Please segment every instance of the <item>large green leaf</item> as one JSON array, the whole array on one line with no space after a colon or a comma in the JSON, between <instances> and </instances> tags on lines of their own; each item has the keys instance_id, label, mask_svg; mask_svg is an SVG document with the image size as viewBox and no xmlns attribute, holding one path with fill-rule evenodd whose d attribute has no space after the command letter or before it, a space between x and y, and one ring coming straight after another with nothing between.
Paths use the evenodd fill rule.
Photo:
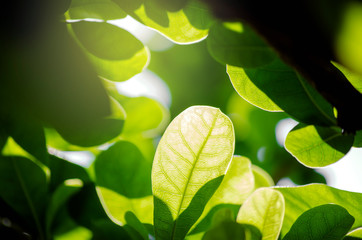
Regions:
<instances>
[{"instance_id":1,"label":"large green leaf","mask_svg":"<svg viewBox=\"0 0 362 240\"><path fill-rule=\"evenodd\" d=\"M142 23L158 31L176 43L190 43L201 40L206 37L208 33L208 29L211 24L212 20L211 14L205 6L201 2L193 0L188 3L183 9L175 11L168 11L151 1L138 1L139 4L135 3L135 6L132 10L129 6L127 10L128 1L122 0L114 0L133 17Z\"/></svg>"},{"instance_id":2,"label":"large green leaf","mask_svg":"<svg viewBox=\"0 0 362 240\"><path fill-rule=\"evenodd\" d=\"M255 69L245 69L238 67L227 65L227 71L234 87L241 97L249 102L265 110L272 111L280 111L282 110L299 121L307 124L326 125L335 125L336 123L332 106L311 86L290 67L284 64L279 58L269 64Z\"/></svg>"},{"instance_id":3,"label":"large green leaf","mask_svg":"<svg viewBox=\"0 0 362 240\"><path fill-rule=\"evenodd\" d=\"M303 213L295 222L283 240L294 240L298 239L309 240L340 240L343 236L347 234L353 224L354 220L353 216L350 215L347 210L342 207L338 205L332 204L327 204L312 208Z\"/></svg>"},{"instance_id":4,"label":"large green leaf","mask_svg":"<svg viewBox=\"0 0 362 240\"><path fill-rule=\"evenodd\" d=\"M259 229L262 235L262 240L277 240L281 229L284 216L284 203L285 205L283 196L279 192L274 190L270 188L260 188L253 193L244 203L240 209L237 218L237 223L251 225Z\"/></svg>"},{"instance_id":5,"label":"large green leaf","mask_svg":"<svg viewBox=\"0 0 362 240\"><path fill-rule=\"evenodd\" d=\"M193 234L207 230L210 227L212 218L213 218L215 212L220 208L229 208L235 210L235 216L241 205L254 190L254 177L252 172L250 160L244 157L238 156L234 156L222 182L218 188L205 207L204 211L194 226L190 233Z\"/></svg>"},{"instance_id":6,"label":"large green leaf","mask_svg":"<svg viewBox=\"0 0 362 240\"><path fill-rule=\"evenodd\" d=\"M207 40L208 48L212 56L221 63L247 68L252 68L261 66L272 62L276 57L276 56L272 49L248 26L240 23L225 23L217 22L211 26Z\"/></svg>"},{"instance_id":7,"label":"large green leaf","mask_svg":"<svg viewBox=\"0 0 362 240\"><path fill-rule=\"evenodd\" d=\"M308 185L299 187L286 187L274 188L283 194L285 201L285 215L281 234L284 236L290 229L292 225L297 219L300 215L309 209L313 208L320 205L331 203L337 204L346 209L355 219L355 221L352 228L362 227L362 215L360 210L362 207L362 193L357 193L345 191L337 189L321 184L312 184Z\"/></svg>"},{"instance_id":8,"label":"large green leaf","mask_svg":"<svg viewBox=\"0 0 362 240\"><path fill-rule=\"evenodd\" d=\"M43 216L47 200L47 180L46 175L42 168L34 162L26 158L13 156L11 157L4 157L0 156L0 197L28 222L31 225L35 228L40 239L45 239L45 230L43 227Z\"/></svg>"},{"instance_id":9,"label":"large green leaf","mask_svg":"<svg viewBox=\"0 0 362 240\"><path fill-rule=\"evenodd\" d=\"M77 40L89 59L93 64L99 76L112 81L124 81L141 72L145 68L148 61L148 51L141 42L126 30L104 22L90 22L83 21L79 22L73 23L68 26L69 30Z\"/></svg>"},{"instance_id":10,"label":"large green leaf","mask_svg":"<svg viewBox=\"0 0 362 240\"><path fill-rule=\"evenodd\" d=\"M126 141L121 141L116 143L98 156L94 164L97 188L97 192L107 212L116 223L123 224L129 224L126 217L129 212L134 213L137 218L144 223L152 224L153 210L153 202L151 188L151 166L150 162L145 160L141 153L135 145Z\"/></svg>"},{"instance_id":11,"label":"large green leaf","mask_svg":"<svg viewBox=\"0 0 362 240\"><path fill-rule=\"evenodd\" d=\"M222 113L219 109L205 106L195 106L187 109L175 118L168 127L163 136L158 146L153 164L152 175L152 185L154 197L155 214L154 218L155 232L156 237L160 239L183 239L192 225L194 224L201 214L207 202L219 186L224 175L231 160L234 149L234 132L232 124L229 118Z\"/></svg>"},{"instance_id":12,"label":"large green leaf","mask_svg":"<svg viewBox=\"0 0 362 240\"><path fill-rule=\"evenodd\" d=\"M78 19L84 19L88 18L97 19L108 20L124 18L127 15L117 4L110 0L72 0L70 6L66 15L68 18L73 20Z\"/></svg>"},{"instance_id":13,"label":"large green leaf","mask_svg":"<svg viewBox=\"0 0 362 240\"><path fill-rule=\"evenodd\" d=\"M321 127L310 125L299 124L291 131L289 133L286 139L285 144L286 149L302 163L308 167L323 167L333 163L340 159L349 151L353 144L354 139L352 135L343 135L340 129Z\"/></svg>"}]
</instances>

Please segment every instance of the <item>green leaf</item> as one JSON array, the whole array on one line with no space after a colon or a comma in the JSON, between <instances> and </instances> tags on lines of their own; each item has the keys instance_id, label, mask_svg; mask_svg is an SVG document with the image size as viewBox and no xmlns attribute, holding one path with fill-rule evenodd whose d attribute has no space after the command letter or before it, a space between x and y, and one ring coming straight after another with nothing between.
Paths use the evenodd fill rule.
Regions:
<instances>
[{"instance_id":1,"label":"green leaf","mask_svg":"<svg viewBox=\"0 0 362 240\"><path fill-rule=\"evenodd\" d=\"M201 214L207 202L219 186L224 175L231 160L234 149L234 132L232 124L229 118L218 109L205 106L195 106L187 109L175 118L167 128L157 148L152 171L152 186L154 197L155 214L154 219L155 232L156 238L163 239L183 239L192 225L194 224Z\"/></svg>"},{"instance_id":2,"label":"green leaf","mask_svg":"<svg viewBox=\"0 0 362 240\"><path fill-rule=\"evenodd\" d=\"M121 103L127 115L122 135L131 135L140 133L146 135L150 136L154 136L161 133L165 128L169 120L169 113L167 109L161 104L157 101L153 99L145 97L138 97L134 98L127 98L121 101Z\"/></svg>"},{"instance_id":3,"label":"green leaf","mask_svg":"<svg viewBox=\"0 0 362 240\"><path fill-rule=\"evenodd\" d=\"M362 148L362 130L358 131L357 130L355 137L353 146L356 147L360 148L361 146Z\"/></svg>"},{"instance_id":4,"label":"green leaf","mask_svg":"<svg viewBox=\"0 0 362 240\"><path fill-rule=\"evenodd\" d=\"M345 191L337 189L327 186L323 184L313 184L299 187L286 187L274 188L283 194L285 201L285 215L281 235L282 233L282 237L289 231L292 225L297 219L300 215L309 209L313 208L320 205L332 203L339 205L347 210L355 219L355 221L352 228L354 228L362 226L362 215L360 210L362 207L362 193L357 193Z\"/></svg>"},{"instance_id":5,"label":"green leaf","mask_svg":"<svg viewBox=\"0 0 362 240\"><path fill-rule=\"evenodd\" d=\"M330 204L326 204L310 209L305 212L297 219L293 225L290 230L282 240L293 240L297 239L312 240L340 240L345 235L346 235L353 224L354 220L353 216L350 215L347 210L342 207L338 205Z\"/></svg>"},{"instance_id":6,"label":"green leaf","mask_svg":"<svg viewBox=\"0 0 362 240\"><path fill-rule=\"evenodd\" d=\"M299 124L291 131L290 131L286 139L285 144L286 149L303 164L308 167L323 167L333 163L339 160L349 151L353 144L354 139L352 135L343 135L340 129L321 127L310 125Z\"/></svg>"},{"instance_id":7,"label":"green leaf","mask_svg":"<svg viewBox=\"0 0 362 240\"><path fill-rule=\"evenodd\" d=\"M51 197L51 198L47 207L46 216L45 215L46 229L47 235L50 239L52 235L51 229L52 231L53 222L55 221L57 213L60 211L61 207L63 207L69 199L72 196L77 192L78 192L83 185L82 181L78 179L67 179L62 185L58 186L58 187Z\"/></svg>"},{"instance_id":8,"label":"green leaf","mask_svg":"<svg viewBox=\"0 0 362 240\"><path fill-rule=\"evenodd\" d=\"M234 87L240 96L252 104L262 109L269 111L284 111L291 116L299 121L307 124L326 125L328 126L336 124L332 106L311 86L290 67L284 64L279 58L269 64L255 69L245 69L238 67L227 65L227 71Z\"/></svg>"},{"instance_id":9,"label":"green leaf","mask_svg":"<svg viewBox=\"0 0 362 240\"><path fill-rule=\"evenodd\" d=\"M276 57L275 52L247 25L245 25L238 22L232 23L225 23L217 22L211 26L207 40L207 46L212 56L221 63L246 68L255 68L272 62Z\"/></svg>"},{"instance_id":10,"label":"green leaf","mask_svg":"<svg viewBox=\"0 0 362 240\"><path fill-rule=\"evenodd\" d=\"M275 184L272 178L266 171L259 167L255 165L252 165L252 172L254 176L255 188L256 189L263 187L270 187L275 185Z\"/></svg>"},{"instance_id":11,"label":"green leaf","mask_svg":"<svg viewBox=\"0 0 362 240\"><path fill-rule=\"evenodd\" d=\"M206 232L202 239L205 240L228 240L232 239L245 240L260 240L261 236L260 231L256 228L252 226L248 225L243 225L235 222L232 213L229 209L222 209L217 212L214 217L213 222L213 226L210 230Z\"/></svg>"},{"instance_id":12,"label":"green leaf","mask_svg":"<svg viewBox=\"0 0 362 240\"><path fill-rule=\"evenodd\" d=\"M254 190L254 179L253 174L251 168L251 164L250 160L244 157L238 156L234 156L222 182L214 194L211 198L206 205L203 213L190 232L192 234L193 234L207 230L210 226L213 216L217 209L221 208L232 209L236 209L235 216L241 205Z\"/></svg>"},{"instance_id":13,"label":"green leaf","mask_svg":"<svg viewBox=\"0 0 362 240\"><path fill-rule=\"evenodd\" d=\"M191 43L202 40L207 36L209 28L213 20L210 12L201 2L192 0L182 9L177 11L166 11L150 1L146 1L136 9L128 13L137 20L146 25L158 31L176 43L186 44L187 43ZM127 3L118 0L117 2L123 8Z\"/></svg>"},{"instance_id":14,"label":"green leaf","mask_svg":"<svg viewBox=\"0 0 362 240\"><path fill-rule=\"evenodd\" d=\"M107 212L116 223L123 224L127 223L126 214L131 211L141 222L152 224L153 212L153 202L151 188L151 164L145 160L141 153L136 146L129 142L125 141L121 141L116 143L107 150L101 153L97 158L94 164L97 188L97 192Z\"/></svg>"},{"instance_id":15,"label":"green leaf","mask_svg":"<svg viewBox=\"0 0 362 240\"><path fill-rule=\"evenodd\" d=\"M278 191L268 188L260 188L253 193L244 203L240 209L237 218L237 223L251 225L259 229L262 235L262 240L277 240L282 226L284 216L285 206L284 199L282 195Z\"/></svg>"},{"instance_id":16,"label":"green leaf","mask_svg":"<svg viewBox=\"0 0 362 240\"><path fill-rule=\"evenodd\" d=\"M151 188L151 164L145 160L141 153L136 146L129 142L125 141L119 141L98 156L95 162L95 168L96 182L97 186L104 187L114 191L128 198L137 198L152 195Z\"/></svg>"},{"instance_id":17,"label":"green leaf","mask_svg":"<svg viewBox=\"0 0 362 240\"><path fill-rule=\"evenodd\" d=\"M120 19L126 17L127 15L117 4L110 0L72 0L66 16L70 19L74 20L79 19L87 19L87 18L107 20Z\"/></svg>"},{"instance_id":18,"label":"green leaf","mask_svg":"<svg viewBox=\"0 0 362 240\"><path fill-rule=\"evenodd\" d=\"M53 155L49 155L50 159L49 169L50 169L51 174L50 183L50 187L49 185L50 191L51 191L55 190L59 185L63 185L63 182L69 179L80 179L83 183L87 184L86 183L90 182L89 176L85 168L70 162L64 159L62 159Z\"/></svg>"},{"instance_id":19,"label":"green leaf","mask_svg":"<svg viewBox=\"0 0 362 240\"><path fill-rule=\"evenodd\" d=\"M42 222L47 198L47 180L46 175L42 168L34 162L26 158L20 157L4 157L0 156L0 197L28 222L32 226L34 227L39 235L39 239L45 239L44 231Z\"/></svg>"},{"instance_id":20,"label":"green leaf","mask_svg":"<svg viewBox=\"0 0 362 240\"><path fill-rule=\"evenodd\" d=\"M93 64L98 75L106 79L117 82L127 80L133 76L143 71L148 62L148 51L140 41L127 31L123 29L105 22L90 22L82 21L74 23L68 25L68 29L77 40L79 44L86 54L89 59Z\"/></svg>"},{"instance_id":21,"label":"green leaf","mask_svg":"<svg viewBox=\"0 0 362 240\"><path fill-rule=\"evenodd\" d=\"M110 97L110 101L112 110L112 114L106 118L94 120L92 123L86 124L86 123L78 125L74 124L74 125L65 129L57 129L59 134L67 141L72 144L84 147L89 147L99 145L111 140L121 134L124 125L125 113L122 107L118 102L111 98Z\"/></svg>"},{"instance_id":22,"label":"green leaf","mask_svg":"<svg viewBox=\"0 0 362 240\"><path fill-rule=\"evenodd\" d=\"M358 228L354 230L350 232L349 232L345 238L342 239L345 240L351 240L362 239L362 228Z\"/></svg>"}]
</instances>

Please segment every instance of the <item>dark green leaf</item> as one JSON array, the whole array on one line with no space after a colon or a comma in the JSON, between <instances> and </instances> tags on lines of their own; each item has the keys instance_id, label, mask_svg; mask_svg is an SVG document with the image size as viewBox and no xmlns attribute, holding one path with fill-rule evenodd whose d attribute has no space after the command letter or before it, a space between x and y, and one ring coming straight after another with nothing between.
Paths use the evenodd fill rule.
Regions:
<instances>
[{"instance_id":1,"label":"dark green leaf","mask_svg":"<svg viewBox=\"0 0 362 240\"><path fill-rule=\"evenodd\" d=\"M343 236L347 234L353 224L354 220L353 216L350 215L347 210L342 207L338 205L330 204L326 204L308 210L301 215L294 223L290 230L282 240L294 240L298 239L309 240L340 240Z\"/></svg>"},{"instance_id":2,"label":"dark green leaf","mask_svg":"<svg viewBox=\"0 0 362 240\"><path fill-rule=\"evenodd\" d=\"M154 219L155 232L156 238L163 239L184 239L188 231L200 216L207 202L211 197L219 186L231 160L234 149L234 132L232 124L229 118L218 109L206 106L195 106L187 109L175 118L167 128L157 148L152 170L152 186L154 197L155 214Z\"/></svg>"},{"instance_id":3,"label":"dark green leaf","mask_svg":"<svg viewBox=\"0 0 362 240\"><path fill-rule=\"evenodd\" d=\"M111 0L72 0L68 12L69 19L84 19L88 18L97 19L108 20L124 18L127 14L115 3Z\"/></svg>"},{"instance_id":4,"label":"dark green leaf","mask_svg":"<svg viewBox=\"0 0 362 240\"><path fill-rule=\"evenodd\" d=\"M353 144L354 139L352 135L343 135L340 129L321 127L309 125L299 124L289 133L286 139L285 146L290 153L297 158L297 160L308 167L323 167L333 163L340 159L349 151Z\"/></svg>"},{"instance_id":5,"label":"dark green leaf","mask_svg":"<svg viewBox=\"0 0 362 240\"><path fill-rule=\"evenodd\" d=\"M221 63L246 68L255 68L272 62L277 56L269 46L248 26L237 22L233 23L224 23L218 22L211 26L207 40L208 48L212 56Z\"/></svg>"},{"instance_id":6,"label":"dark green leaf","mask_svg":"<svg viewBox=\"0 0 362 240\"><path fill-rule=\"evenodd\" d=\"M21 157L17 157L0 157L0 197L32 225L33 225L39 235L39 239L45 239L45 234L43 226L43 216L47 200L47 178L45 173L41 167L31 160Z\"/></svg>"},{"instance_id":7,"label":"dark green leaf","mask_svg":"<svg viewBox=\"0 0 362 240\"><path fill-rule=\"evenodd\" d=\"M124 81L141 72L147 64L148 52L140 41L127 31L123 29L105 22L90 22L82 21L80 22L72 23L69 27L70 32L73 33L76 38L90 60L93 64L99 76L112 81Z\"/></svg>"},{"instance_id":8,"label":"dark green leaf","mask_svg":"<svg viewBox=\"0 0 362 240\"><path fill-rule=\"evenodd\" d=\"M288 187L274 188L283 194L285 201L285 215L281 233L282 237L289 231L292 225L297 219L300 215L309 209L313 208L320 205L332 203L337 204L346 209L355 219L352 229L357 227L362 226L362 215L360 210L362 207L362 193L357 193L345 191L337 189L321 184L312 184L308 185L299 187Z\"/></svg>"},{"instance_id":9,"label":"dark green leaf","mask_svg":"<svg viewBox=\"0 0 362 240\"><path fill-rule=\"evenodd\" d=\"M311 86L290 67L285 64L279 59L278 59L269 64L255 69L244 69L228 65L227 70L234 87L239 94L247 101L265 110L272 111L278 111L282 110L299 121L307 124L324 125L330 126L336 124L332 106Z\"/></svg>"}]
</instances>

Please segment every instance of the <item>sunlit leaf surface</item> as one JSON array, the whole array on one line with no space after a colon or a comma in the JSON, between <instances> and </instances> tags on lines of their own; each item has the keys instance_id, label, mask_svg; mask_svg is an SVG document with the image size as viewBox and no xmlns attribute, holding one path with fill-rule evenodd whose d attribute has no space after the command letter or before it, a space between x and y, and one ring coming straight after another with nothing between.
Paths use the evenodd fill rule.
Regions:
<instances>
[{"instance_id":1,"label":"sunlit leaf surface","mask_svg":"<svg viewBox=\"0 0 362 240\"><path fill-rule=\"evenodd\" d=\"M283 194L285 201L285 215L282 229L281 233L283 237L290 229L292 225L302 213L310 209L320 205L332 203L337 204L346 209L355 219L352 229L362 226L362 215L360 210L362 206L362 193L358 193L345 191L334 188L321 184L312 184L308 185L299 187L286 187L274 188Z\"/></svg>"},{"instance_id":2,"label":"sunlit leaf surface","mask_svg":"<svg viewBox=\"0 0 362 240\"><path fill-rule=\"evenodd\" d=\"M160 239L183 239L190 228L200 216L207 202L220 184L229 164L231 160L234 149L234 132L232 124L228 117L223 114L219 109L205 106L195 106L189 108L183 112L173 120L165 132L158 146L153 164L152 175L152 183L155 205L155 212L154 221L156 237Z\"/></svg>"},{"instance_id":3,"label":"sunlit leaf surface","mask_svg":"<svg viewBox=\"0 0 362 240\"><path fill-rule=\"evenodd\" d=\"M293 155L303 164L309 167L321 167L326 166L335 162L342 158L350 149L353 144L354 139L352 135L343 135L340 129L317 127L312 125L306 126L308 125L298 124L288 135L285 144L286 149Z\"/></svg>"},{"instance_id":4,"label":"sunlit leaf surface","mask_svg":"<svg viewBox=\"0 0 362 240\"><path fill-rule=\"evenodd\" d=\"M335 118L333 114L333 109L331 105L309 84L290 67L284 64L279 58L269 64L255 69L245 69L238 67L227 65L227 71L235 89L244 99L262 109L269 111L283 111L300 121L308 124L331 125L335 125Z\"/></svg>"},{"instance_id":5,"label":"sunlit leaf surface","mask_svg":"<svg viewBox=\"0 0 362 240\"><path fill-rule=\"evenodd\" d=\"M262 240L277 240L282 226L284 214L284 199L282 195L278 192L272 189L268 188L260 188L253 193L245 202L240 209L237 218L238 223L251 225L259 229L262 235Z\"/></svg>"},{"instance_id":6,"label":"sunlit leaf surface","mask_svg":"<svg viewBox=\"0 0 362 240\"><path fill-rule=\"evenodd\" d=\"M310 240L338 240L342 238L349 230L353 224L354 220L353 216L350 215L347 210L340 206L333 204L326 204L311 209L303 213L295 222L288 233L282 240L295 240L299 239Z\"/></svg>"}]
</instances>

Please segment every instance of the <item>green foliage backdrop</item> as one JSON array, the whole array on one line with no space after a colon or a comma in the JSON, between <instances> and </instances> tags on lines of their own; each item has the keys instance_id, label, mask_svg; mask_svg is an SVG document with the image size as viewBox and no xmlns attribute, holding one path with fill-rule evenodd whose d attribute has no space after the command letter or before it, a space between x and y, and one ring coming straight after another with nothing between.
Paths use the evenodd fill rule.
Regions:
<instances>
[{"instance_id":1,"label":"green foliage backdrop","mask_svg":"<svg viewBox=\"0 0 362 240\"><path fill-rule=\"evenodd\" d=\"M313 169L335 163L345 156L352 147L361 147L362 63L362 3L358 0L340 1L296 1L298 8L285 4L266 1L136 0L84 0L36 1L23 0L10 3L2 17L0 101L0 239L72 240L107 239L155 239L159 240L182 239L237 239L258 240L298 239L319 240L362 239L362 193L343 191L326 185L325 178ZM165 81L173 99L170 106L147 96L129 96L119 91L119 84L150 70ZM144 41L111 20L123 20L127 25L135 21L157 32L158 37L166 38L174 45L165 51L156 51ZM275 126L287 117L299 122L288 134L284 145L276 139ZM80 152L89 154L92 159L85 165L72 163L68 157ZM299 186L279 187L274 184L287 177ZM305 25L300 25L302 15Z\"/></svg>"}]
</instances>

